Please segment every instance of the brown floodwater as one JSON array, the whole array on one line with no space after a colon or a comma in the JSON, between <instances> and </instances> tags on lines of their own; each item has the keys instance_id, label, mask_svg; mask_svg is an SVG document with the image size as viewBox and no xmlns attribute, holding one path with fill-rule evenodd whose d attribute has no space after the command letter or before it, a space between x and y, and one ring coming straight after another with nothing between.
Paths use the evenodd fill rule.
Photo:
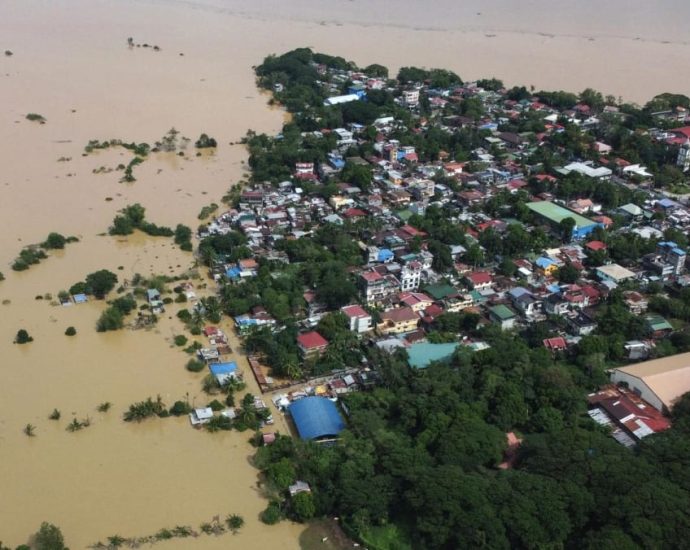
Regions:
<instances>
[{"instance_id":1,"label":"brown floodwater","mask_svg":"<svg viewBox=\"0 0 690 550\"><path fill-rule=\"evenodd\" d=\"M13 50L13 57L0 56L0 269L7 277L0 287L0 541L13 545L24 543L44 519L59 524L73 550L113 535L140 536L179 524L198 525L216 515L240 513L247 520L239 535L161 543L161 548L297 548L302 527L288 523L267 527L257 519L266 502L258 488L247 433L210 434L193 430L186 419L157 419L130 426L120 419L129 403L160 394L167 403L187 397L197 405L209 401L200 392L200 377L183 369L188 356L172 345L172 337L183 330L172 310L153 330L99 334L93 329L103 303L61 307L34 297L63 290L92 271L106 267L121 276L183 273L193 261L165 238L103 236L118 209L135 202L145 205L150 222L197 226L197 213L243 177L246 154L236 143L249 128L274 133L284 119L255 88L252 69L266 54L306 45L367 63L450 67L468 79L495 75L510 83L579 90L589 86L639 102L663 90L690 92L687 2L611 2L602 8L587 0L573 16L562 2L530 1L517 15L506 0L433 3L402 0L393 14L388 4L360 1L323 3L315 0L202 1L72 0L0 0L0 50ZM127 163L132 156L121 148L81 156L89 139L110 139L154 143L173 126L193 141L204 131L220 143L217 153L196 158L191 146L184 157L156 154L134 169L135 184L119 184L120 172L93 173ZM82 239L22 274L8 267L23 245L42 241L51 230ZM91 417L92 425L78 434L64 431L71 418ZM11 344L18 328L26 328L36 341L24 346ZM160 46L161 51L126 47L130 35L136 42ZM254 393L257 389L244 359L235 354ZM46 116L44 126L24 119L28 112ZM28 422L36 426L36 438L26 437L21 431ZM115 404L108 414L95 411L103 400ZM55 407L63 412L59 423L46 418ZM66 326L75 326L79 334L72 338L64 336Z\"/></svg>"}]
</instances>

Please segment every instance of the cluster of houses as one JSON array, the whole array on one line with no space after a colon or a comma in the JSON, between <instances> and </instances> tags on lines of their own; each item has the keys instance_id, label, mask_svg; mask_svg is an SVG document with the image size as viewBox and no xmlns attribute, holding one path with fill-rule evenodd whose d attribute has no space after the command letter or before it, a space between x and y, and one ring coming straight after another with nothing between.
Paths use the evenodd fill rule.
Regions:
<instances>
[{"instance_id":1,"label":"cluster of houses","mask_svg":"<svg viewBox=\"0 0 690 550\"><path fill-rule=\"evenodd\" d=\"M612 146L598 139L591 144L593 154L547 171L543 165L525 164L532 154L574 123L583 133L594 132L604 117L626 117L616 106L607 106L597 112L584 102L560 111L534 98L510 99L505 90L491 91L471 83L440 90L418 82L393 89L398 104L410 110L420 133L435 129L450 133L469 128L483 134L481 146L471 151L471 160L459 162L440 150L433 161L424 161L414 145L395 139L404 123L390 116L377 119L368 129L357 123L307 133L311 139L336 136L336 146L323 162L297 162L290 180L244 188L237 206L218 216L201 232L201 236L239 231L245 235L253 257L215 266L214 277L234 283L257 276L260 259L289 263L287 255L275 246L280 240L305 237L324 224L346 225L375 218L377 225L359 244L362 262L351 274L359 290L358 300L341 308L351 330L386 351L406 350L411 367L424 368L433 361L448 359L460 345L473 350L485 349L488 344L459 335L456 342L430 342L438 317L450 313L474 313L481 324L493 324L505 330L519 329L555 316L563 319L559 330L541 343L553 353L563 352L597 329L596 309L614 289L623 286L626 307L634 314L643 317L648 331L645 339L626 342L625 350L631 360L648 358L658 340L667 336L674 328L665 318L647 311L648 298L644 290L652 281L663 285L688 286L685 249L662 237L670 227L686 232L690 217L688 205L653 188L654 176L646 167L617 156ZM596 183L607 182L645 193L643 202L608 208L589 198L558 199L547 191L531 195L526 205L535 221L531 227L516 219L487 215L481 207L500 193L526 193L534 180L553 185L573 172ZM561 238L565 220L572 220L565 244L512 259L517 270L512 276L501 275L498 258L487 257L480 268L468 255L469 245L481 248L481 233L490 229L503 236L512 224L521 224L530 232L536 225ZM443 207L449 221L465 231L464 245L447 246L453 268L439 271L426 233L409 223L413 215L423 216L431 205ZM627 222L614 230L656 241L655 251L623 266L609 260L606 244L595 237L598 228L611 229L615 219ZM314 329L327 309L310 289L305 289L303 328L296 343L304 360L325 353L330 343ZM334 94L343 80L352 84L347 94L328 97L325 106L366 100L367 91L385 89L386 80L318 66L320 74L329 75ZM684 171L690 169L690 126L666 131L649 130L653 138L677 153L677 166ZM614 411L641 408L636 396L629 392L609 389L591 399L601 418ZM263 307L234 318L238 332L244 335L256 327L281 328ZM374 176L367 189L339 180L339 174L347 164L367 166ZM340 389L334 381L300 397L332 397L364 382L343 376ZM542 121L543 131L515 133L501 129L527 116ZM447 105L460 105L469 100L480 101L482 116L448 115ZM647 427L624 432L631 438L664 428L654 416L639 421ZM327 199L303 189L335 181L337 192ZM372 153L364 157L353 153L353 148L369 142ZM565 268L576 273L573 283L562 282L558 273ZM604 259L595 266L585 260L595 253ZM420 103L426 97L430 113L421 114ZM689 113L673 112L682 125ZM286 407L294 399L286 395L279 398Z\"/></svg>"}]
</instances>

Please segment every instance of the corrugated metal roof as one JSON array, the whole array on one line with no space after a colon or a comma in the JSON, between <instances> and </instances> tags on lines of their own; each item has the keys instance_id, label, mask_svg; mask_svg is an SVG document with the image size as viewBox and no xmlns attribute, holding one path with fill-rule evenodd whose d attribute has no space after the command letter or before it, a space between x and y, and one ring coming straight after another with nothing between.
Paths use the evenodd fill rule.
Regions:
<instances>
[{"instance_id":1,"label":"corrugated metal roof","mask_svg":"<svg viewBox=\"0 0 690 550\"><path fill-rule=\"evenodd\" d=\"M301 438L310 440L337 436L345 427L344 422L337 409L336 404L324 397L313 396L301 399L292 403L288 409L292 417Z\"/></svg>"}]
</instances>

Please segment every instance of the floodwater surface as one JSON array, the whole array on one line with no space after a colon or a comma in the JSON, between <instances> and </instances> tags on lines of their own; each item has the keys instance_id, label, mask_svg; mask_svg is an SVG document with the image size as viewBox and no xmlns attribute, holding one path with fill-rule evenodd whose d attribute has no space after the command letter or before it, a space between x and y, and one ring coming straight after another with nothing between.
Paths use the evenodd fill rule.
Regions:
<instances>
[{"instance_id":1,"label":"floodwater surface","mask_svg":"<svg viewBox=\"0 0 690 550\"><path fill-rule=\"evenodd\" d=\"M194 261L167 239L136 235L122 239L104 235L118 209L139 201L154 224L197 226L200 208L219 199L244 174L246 154L238 142L248 129L275 133L284 119L255 88L252 68L268 54L306 45L352 59L362 65L377 62L396 70L403 65L450 67L466 79L496 76L510 83L579 91L588 86L641 103L659 91L690 92L688 2L569 2L540 0L522 3L518 12L511 1L380 2L295 0L222 1L106 0L0 0L0 51L11 50L14 56L0 56L0 266L7 279L0 284L0 540L11 545L23 544L44 520L60 525L71 548L83 548L110 535L143 536L174 525L197 525L219 514L240 513L247 521L239 534L162 543L160 548L297 548L302 527L286 522L268 528L257 519L266 502L259 489L246 433L209 434L191 429L186 419L156 419L133 425L120 420L129 403L159 395L168 403L187 398L200 406L209 400L200 393L200 377L183 369L188 357L171 343L174 335L183 332L172 307L153 330L98 334L93 327L105 304L97 302L63 308L34 298L65 289L99 268L112 269L123 281L136 274L182 274ZM121 172L108 171L131 160L131 154L120 148L82 156L89 139L156 142L173 126L193 141L204 131L219 142L217 153L196 158L191 145L183 157L156 153L134 170L135 183L119 183ZM24 273L11 272L10 265L22 246L42 241L51 230L81 238ZM88 417L93 425L75 434L64 430L70 419ZM18 329L26 328L36 341L24 346L11 344ZM253 392L257 389L242 357L236 356ZM44 115L46 124L27 121L27 112ZM36 438L21 433L27 422L36 426ZM127 38L161 48L128 47ZM47 420L54 407L63 411L61 421ZM98 403L112 401L109 413L96 412ZM77 327L77 337L64 336L67 326Z\"/></svg>"}]
</instances>

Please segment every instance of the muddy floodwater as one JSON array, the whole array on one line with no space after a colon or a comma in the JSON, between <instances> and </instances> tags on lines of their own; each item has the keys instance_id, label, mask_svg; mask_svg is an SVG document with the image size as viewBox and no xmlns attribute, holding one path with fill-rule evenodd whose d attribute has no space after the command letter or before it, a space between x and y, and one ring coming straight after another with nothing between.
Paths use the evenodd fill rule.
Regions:
<instances>
[{"instance_id":1,"label":"muddy floodwater","mask_svg":"<svg viewBox=\"0 0 690 550\"><path fill-rule=\"evenodd\" d=\"M247 433L210 434L192 429L186 419L157 419L131 425L120 420L128 404L159 394L168 404L187 397L197 405L209 401L200 392L200 377L183 369L188 356L172 345L172 336L183 332L172 307L153 330L98 334L93 327L105 304L96 301L64 308L35 298L67 288L94 270L108 268L124 280L136 274L180 274L192 266L192 256L177 249L171 239L143 237L114 238L104 235L118 209L137 201L146 207L149 221L165 225L184 223L195 229L200 208L219 199L243 176L246 153L237 143L249 128L275 133L284 118L255 87L252 68L267 54L306 45L368 64L439 66L453 69L466 78L498 76L508 83L577 90L590 86L637 102L663 91L690 93L688 2L582 2L573 16L571 2L535 0L511 16L512 1L442 1L433 3L402 0L392 14L388 2L301 0L290 1L40 0L0 1L0 51L12 50L13 56L0 55L0 269L6 276L0 287L0 541L20 545L45 519L60 526L71 548L81 549L110 535L139 536L177 525L197 525L219 514L240 513L247 521L239 534L162 543L160 548L297 548L302 527L285 522L269 528L257 520L266 503L258 488ZM134 170L137 182L123 185L115 168L133 157L121 148L82 156L89 139L110 139L154 143L173 127L194 141L203 131L219 141L217 153L196 158L191 146L184 157L156 153ZM42 241L51 230L81 238L22 274L9 267L22 246ZM71 418L91 418L92 426L76 434L64 430ZM24 346L11 344L18 329L26 328L36 341ZM254 394L257 388L242 357L236 356ZM45 116L45 125L25 119L27 112ZM127 38L161 49L127 47ZM21 433L27 422L36 426L36 438ZM98 403L112 401L109 413L96 412ZM62 411L61 421L47 420L54 407ZM63 335L67 326L77 327L77 337Z\"/></svg>"}]
</instances>

